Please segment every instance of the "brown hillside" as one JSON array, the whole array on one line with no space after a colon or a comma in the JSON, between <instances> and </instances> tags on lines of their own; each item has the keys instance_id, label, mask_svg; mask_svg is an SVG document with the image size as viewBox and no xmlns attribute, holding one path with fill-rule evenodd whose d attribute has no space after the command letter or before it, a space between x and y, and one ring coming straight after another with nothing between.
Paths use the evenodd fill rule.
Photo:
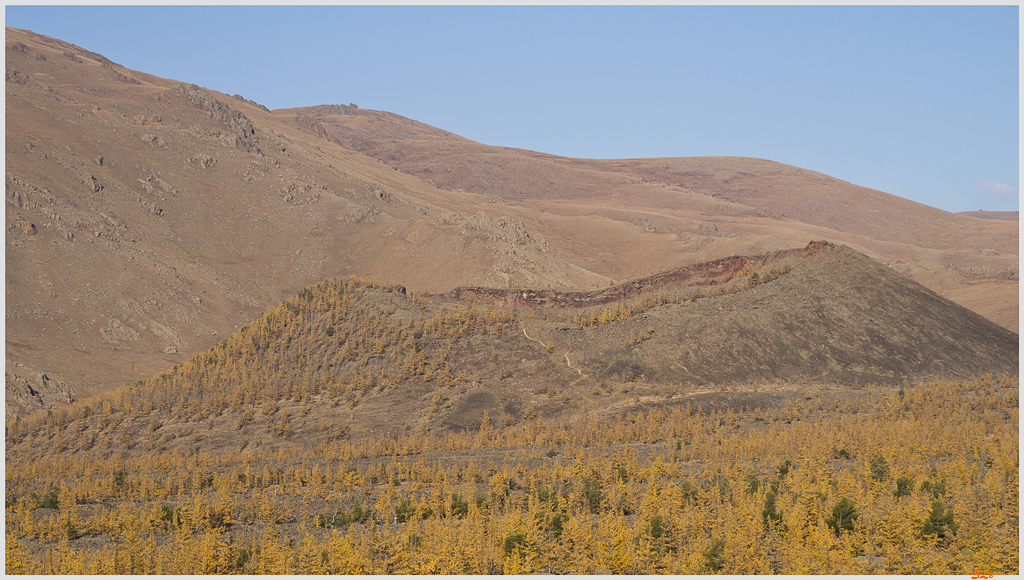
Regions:
<instances>
[{"instance_id":1,"label":"brown hillside","mask_svg":"<svg viewBox=\"0 0 1024 580\"><path fill-rule=\"evenodd\" d=\"M85 415L82 430L100 425L85 407L132 418L120 428L139 453L198 443L225 448L281 444L275 438L300 434L311 444L343 435L358 440L420 432L477 429L487 415L508 425L536 416L567 421L582 415L613 416L652 407L773 408L796 396L839 396L859 384L909 384L935 379L965 380L983 373L1016 374L1019 362L1019 336L942 297L852 249L816 242L801 252L786 252L764 259L748 258L741 275L696 286L682 277L606 306L562 308L474 306L447 298L410 295L405 288L350 280L321 282L285 302L209 350L159 376L95 399L79 401L50 420L41 411L20 424L16 438L31 447L45 426ZM65 445L84 451L102 442L98 434ZM548 291L548 304L560 304L556 291ZM563 293L560 303L571 303L572 293Z\"/></svg>"},{"instance_id":2,"label":"brown hillside","mask_svg":"<svg viewBox=\"0 0 1024 580\"><path fill-rule=\"evenodd\" d=\"M625 280L737 255L758 256L780 249L802 248L810 238L845 242L1012 329L1016 330L1016 232L1015 224L961 217L934 226L956 237L962 223L977 230L956 247L916 246L863 232L846 233L752 206L654 179L643 173L664 160L597 162L485 146L393 114L337 105L272 112L255 102L127 69L78 46L9 27L6 31L5 249L7 414L54 406L157 374L212 345L300 289L325 278L355 274L401 283L413 291L444 293L460 286L589 292ZM925 223L939 214L921 211Z\"/></svg>"},{"instance_id":3,"label":"brown hillside","mask_svg":"<svg viewBox=\"0 0 1024 580\"><path fill-rule=\"evenodd\" d=\"M639 333L645 324L655 329L650 338L609 362L603 353L590 352L574 364L583 369L627 368L654 381L669 380L704 383L792 380L845 384L914 381L943 377L965 379L986 371L1014 373L1018 366L1018 336L846 247L822 252L796 264L791 271L773 281L745 291L695 303L691 308L654 308L633 325ZM559 346L558 333L537 333L542 341L547 336ZM576 341L570 337L564 344L575 347ZM585 336L578 344L589 342Z\"/></svg>"},{"instance_id":4,"label":"brown hillside","mask_svg":"<svg viewBox=\"0 0 1024 580\"><path fill-rule=\"evenodd\" d=\"M401 281L415 289L442 291L459 285L595 287L608 279L566 261L522 218L527 210L492 204L474 195L448 192L325 140L304 126L281 122L256 103L122 68L85 50L28 32L7 28L6 232L7 385L24 384L42 373L80 397L153 375L210 345L301 288L325 277L358 274ZM53 405L52 398L23 390L8 399L28 408Z\"/></svg>"},{"instance_id":5,"label":"brown hillside","mask_svg":"<svg viewBox=\"0 0 1024 580\"><path fill-rule=\"evenodd\" d=\"M643 246L671 263L654 266L642 257L621 255L621 238L610 239L573 229L575 240L567 243L551 235L552 244L568 256L592 261L595 256L617 256L592 262L596 271L614 278L636 277L654 268L677 265L679 256L700 260L800 246L808 239L822 237L845 243L885 262L949 298L965 304L1007 328L1016 331L1018 229L1015 223L980 221L970 216L946 212L875 190L861 187L809 170L760 159L725 157L602 160L571 159L516 149L489 146L446 135L424 124L412 130L409 120L379 113L375 124L366 119L371 113L361 109L359 116L316 108L274 112L283 115L311 114L328 135L386 163L447 188L471 191L558 215L588 219L594 232L613 230L615 224L647 233ZM586 239L586 249L574 246L574 241ZM671 258L654 248L671 248Z\"/></svg>"}]
</instances>

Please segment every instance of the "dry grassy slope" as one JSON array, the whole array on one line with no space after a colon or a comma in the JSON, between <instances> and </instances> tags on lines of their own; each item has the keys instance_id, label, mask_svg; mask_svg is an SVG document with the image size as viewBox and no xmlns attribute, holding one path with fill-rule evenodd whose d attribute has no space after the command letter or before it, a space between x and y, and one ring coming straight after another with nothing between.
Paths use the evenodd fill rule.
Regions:
<instances>
[{"instance_id":1,"label":"dry grassy slope","mask_svg":"<svg viewBox=\"0 0 1024 580\"><path fill-rule=\"evenodd\" d=\"M803 246L809 239L825 238L850 245L1013 331L1018 329L1017 304L1018 230L1016 222L978 219L972 215L953 214L804 169L760 159L728 157L603 160L570 159L528 151L483 145L389 114L360 110L358 116L341 109L291 109L287 115L309 115L331 136L389 164L447 188L471 191L553 214L586 220L562 225L546 238L570 259L592 264L594 271L619 279L642 275L653 268L674 267L693 261ZM622 251L630 243L643 252ZM657 266L644 256L658 256Z\"/></svg>"},{"instance_id":2,"label":"dry grassy slope","mask_svg":"<svg viewBox=\"0 0 1024 580\"><path fill-rule=\"evenodd\" d=\"M947 212L882 192L858 186L820 173L761 159L732 157L679 158L610 161L578 161L585 167L627 168L646 179L683 187L747 206L762 209L762 213L777 215L843 232L861 234L877 240L945 250L961 247L994 248L1003 252L1016 252L1017 229L1011 225L981 223L962 215Z\"/></svg>"},{"instance_id":3,"label":"dry grassy slope","mask_svg":"<svg viewBox=\"0 0 1024 580\"><path fill-rule=\"evenodd\" d=\"M281 121L258 104L123 68L81 48L24 31L6 29L6 348L8 370L23 387L41 373L72 388L77 398L155 374L218 340L302 287L325 277L355 274L400 281L411 288L439 291L461 284L590 287L606 283L605 278L568 263L516 216L527 210L491 204L475 195L448 192L324 139L309 128ZM51 404L22 388L25 405Z\"/></svg>"},{"instance_id":4,"label":"dry grassy slope","mask_svg":"<svg viewBox=\"0 0 1024 580\"><path fill-rule=\"evenodd\" d=\"M611 325L583 328L542 315L523 319L523 333L496 345L481 340L462 343L451 352L456 365L467 369L486 368L488 352L502 352L497 370L488 373L461 398L441 425L473 426L486 407L491 415L509 410L517 416L529 405L545 416L583 412L621 412L652 405L701 404L707 407L723 404L723 395L737 405L770 406L780 400L773 385L798 383L818 388L856 384L914 382L943 377L966 379L984 372L1016 374L1019 363L1019 336L845 246L792 259L795 268L773 281L742 291L677 305L669 303ZM625 344L634 336L648 337L637 345ZM728 384L748 385L736 390Z\"/></svg>"},{"instance_id":5,"label":"dry grassy slope","mask_svg":"<svg viewBox=\"0 0 1024 580\"><path fill-rule=\"evenodd\" d=\"M990 251L914 248L785 218L759 217L758 209L604 167L533 152L487 147L397 115L337 106L270 112L256 103L126 69L84 49L24 31L6 29L6 357L9 384L25 408L50 405L68 393L77 398L158 373L211 344L302 287L325 277L356 274L400 282L413 290L441 292L460 286L590 289L610 282L716 258L803 246L810 239L842 240L915 276L931 275L947 296L971 295L983 314L1000 305L1004 325L1016 328L1016 281L994 284L990 277L1017 257L992 245ZM331 140L339 136L385 160L376 160ZM35 396L27 385L56 385L48 396Z\"/></svg>"},{"instance_id":6,"label":"dry grassy slope","mask_svg":"<svg viewBox=\"0 0 1024 580\"><path fill-rule=\"evenodd\" d=\"M288 396L288 378L349 371L351 364L363 365L374 374L395 372L407 359L406 339L398 338L365 362L346 362L339 335L324 332L332 320L343 334L354 315L392 325L411 336L440 311L454 312L451 299L415 300L398 290L370 289L346 293L354 303L347 315L317 306L338 293L331 287L314 287L307 298L293 298L291 305L306 304L306 310L288 319L279 308L272 334L257 322L244 329L227 345L196 357L198 372L176 369L166 381L155 380L138 391L148 401L178 401L174 410L160 404L149 414L143 410L116 430L142 453L174 446L227 448L280 444L267 427L266 398L282 397L269 413L277 422L288 416L298 436L311 445L331 435L316 425L345 425L356 440L408 432L476 429L486 411L493 421L518 421L534 416L571 420L581 414L613 415L656 407L773 407L797 396L842 394L857 383L912 383L937 378L966 379L984 372L1016 374L1020 337L849 248L814 244L805 251L780 254L773 264L790 263L792 269L769 282L679 304L664 304L605 326L583 327L563 320L580 309L525 309L498 335L476 324L456 339L427 330L416 339L432 368L445 347L454 383L446 387L439 371L429 381L414 373L389 386L326 388L318 394L304 391ZM222 373L201 365L211 363L236 370L246 356L281 374L244 406L253 416L241 423L242 409L210 412L210 400L235 391L238 373ZM253 342L253 336L262 337L257 350L228 361L223 355ZM228 377L215 383L197 383L186 389L190 376ZM167 427L158 438L145 429L156 419ZM70 443L87 450L96 436ZM623 344L638 334L647 338L636 345ZM247 369L245 376L258 376L257 369Z\"/></svg>"},{"instance_id":7,"label":"dry grassy slope","mask_svg":"<svg viewBox=\"0 0 1024 580\"><path fill-rule=\"evenodd\" d=\"M660 307L648 312L642 319L621 326L620 334L649 325L656 330L651 338L618 357L594 356L593 350L574 363L583 370L607 368L611 365L627 366L655 381L671 380L686 383L752 382L774 380L832 382L840 384L911 381L939 378L970 378L982 372L1016 372L1018 365L1018 336L848 248L843 247L821 252L796 264L792 271L771 282L740 293L699 301L690 307ZM549 334L558 347L558 333Z\"/></svg>"}]
</instances>

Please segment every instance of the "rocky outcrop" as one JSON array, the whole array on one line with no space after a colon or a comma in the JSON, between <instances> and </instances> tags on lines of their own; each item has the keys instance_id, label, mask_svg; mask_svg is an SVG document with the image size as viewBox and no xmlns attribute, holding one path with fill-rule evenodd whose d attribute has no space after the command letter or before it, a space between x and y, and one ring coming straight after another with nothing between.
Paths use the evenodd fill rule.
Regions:
<instances>
[{"instance_id":1,"label":"rocky outcrop","mask_svg":"<svg viewBox=\"0 0 1024 580\"><path fill-rule=\"evenodd\" d=\"M470 231L482 231L486 232L489 240L506 242L514 245L521 246L529 244L532 240L523 223L503 215L498 218L493 218L482 211L465 220L460 231L464 234Z\"/></svg>"},{"instance_id":2,"label":"rocky outcrop","mask_svg":"<svg viewBox=\"0 0 1024 580\"><path fill-rule=\"evenodd\" d=\"M5 375L6 419L8 420L42 409L49 409L70 403L74 400L75 394L74 390L63 382L53 379L46 374L28 368L23 365L7 361Z\"/></svg>"},{"instance_id":3,"label":"rocky outcrop","mask_svg":"<svg viewBox=\"0 0 1024 580\"><path fill-rule=\"evenodd\" d=\"M176 92L190 101L193 105L206 111L214 118L226 125L232 130L234 145L239 148L251 153L258 153L256 130L252 123L245 115L213 97L210 93L194 84L188 84L179 83L174 86Z\"/></svg>"},{"instance_id":4,"label":"rocky outcrop","mask_svg":"<svg viewBox=\"0 0 1024 580\"><path fill-rule=\"evenodd\" d=\"M835 249L837 247L830 242L822 240L823 241L812 241L804 248L803 253L804 256L810 256L822 251L827 251Z\"/></svg>"}]
</instances>

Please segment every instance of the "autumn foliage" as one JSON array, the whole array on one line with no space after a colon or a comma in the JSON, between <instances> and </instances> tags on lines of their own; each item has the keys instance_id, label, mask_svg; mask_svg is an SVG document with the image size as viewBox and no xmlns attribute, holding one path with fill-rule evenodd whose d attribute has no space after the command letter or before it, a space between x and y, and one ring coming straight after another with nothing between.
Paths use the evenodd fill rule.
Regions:
<instances>
[{"instance_id":1,"label":"autumn foliage","mask_svg":"<svg viewBox=\"0 0 1024 580\"><path fill-rule=\"evenodd\" d=\"M171 450L137 457L126 453L49 454L37 459L18 458L9 439L6 469L6 572L11 574L406 573L650 573L695 574L839 573L964 574L983 568L1000 575L1019 573L1018 383L1016 377L983 376L972 382L945 382L865 389L857 399L812 399L794 407L703 413L688 408L656 409L613 419L533 420L457 433L418 433L360 441L338 439L315 449L300 443L274 452L219 453L215 450ZM227 342L223 351L274 360L259 344ZM365 328L365 344L345 356L357 358L374 349L374 328ZM248 394L235 394L228 384L220 394L226 405L245 404ZM283 332L276 322L289 315L280 311L259 325L260 332ZM455 327L414 321L412 326L448 333ZM358 331L334 319L335 335ZM283 388L268 379L260 389Z\"/></svg>"}]
</instances>

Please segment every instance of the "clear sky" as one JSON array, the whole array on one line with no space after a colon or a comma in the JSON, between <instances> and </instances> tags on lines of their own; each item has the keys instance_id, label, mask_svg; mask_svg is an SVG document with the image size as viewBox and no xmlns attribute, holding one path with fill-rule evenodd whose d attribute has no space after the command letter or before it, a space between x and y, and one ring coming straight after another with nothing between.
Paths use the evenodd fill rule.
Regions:
<instances>
[{"instance_id":1,"label":"clear sky","mask_svg":"<svg viewBox=\"0 0 1024 580\"><path fill-rule=\"evenodd\" d=\"M571 157L616 158L726 155L758 157L807 168L949 211L1019 209L1019 9L1016 5L979 7L567 6L220 6L107 6L5 6L6 24L65 40L133 69L246 97L272 109L323 104L349 104L396 113L487 144L522 148Z\"/></svg>"}]
</instances>

